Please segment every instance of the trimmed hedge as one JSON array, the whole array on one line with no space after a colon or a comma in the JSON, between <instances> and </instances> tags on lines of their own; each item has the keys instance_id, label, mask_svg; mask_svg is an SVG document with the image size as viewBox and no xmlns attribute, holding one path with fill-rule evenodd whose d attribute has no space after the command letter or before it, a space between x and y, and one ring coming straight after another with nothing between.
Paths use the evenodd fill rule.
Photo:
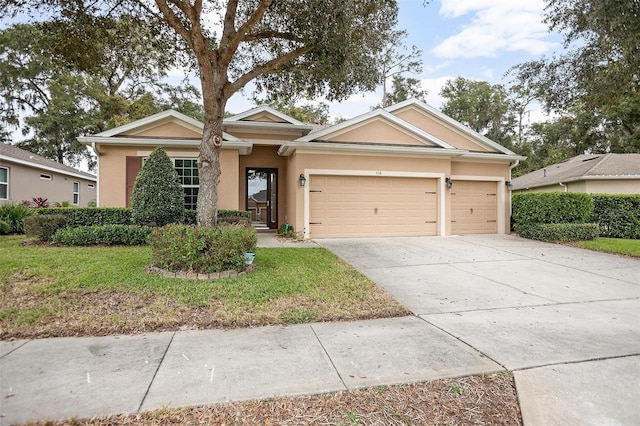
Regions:
<instances>
[{"instance_id":1,"label":"trimmed hedge","mask_svg":"<svg viewBox=\"0 0 640 426\"><path fill-rule=\"evenodd\" d=\"M67 226L68 220L67 216L59 214L53 214L43 215L37 214L25 218L24 222L26 235L32 237L36 237L41 241L49 241L57 231L64 228Z\"/></svg>"},{"instance_id":2,"label":"trimmed hedge","mask_svg":"<svg viewBox=\"0 0 640 426\"><path fill-rule=\"evenodd\" d=\"M151 239L152 253L152 265L161 268L173 271L189 271L201 273L209 273L227 270L244 270L246 267L245 252L254 252L257 242L257 235L255 230L249 227L222 224L217 227L199 227L184 225L169 225L153 230Z\"/></svg>"},{"instance_id":3,"label":"trimmed hedge","mask_svg":"<svg viewBox=\"0 0 640 426\"><path fill-rule=\"evenodd\" d=\"M250 223L251 219L250 211L238 210L226 210L218 210L218 223L239 224ZM197 225L197 210L185 210L185 218L183 223L189 225Z\"/></svg>"},{"instance_id":4,"label":"trimmed hedge","mask_svg":"<svg viewBox=\"0 0 640 426\"><path fill-rule=\"evenodd\" d=\"M11 233L11 225L7 222L1 219L0 220L0 235L6 235L10 233Z\"/></svg>"},{"instance_id":5,"label":"trimmed hedge","mask_svg":"<svg viewBox=\"0 0 640 426\"><path fill-rule=\"evenodd\" d=\"M640 195L621 195L593 194L594 208L591 221L600 224L600 235L604 237L617 238L640 239Z\"/></svg>"},{"instance_id":6,"label":"trimmed hedge","mask_svg":"<svg viewBox=\"0 0 640 426\"><path fill-rule=\"evenodd\" d=\"M516 225L521 224L548 223L546 224L561 223L587 223L591 218L593 212L594 204L592 197L588 194L584 193L564 192L533 192L531 193L521 193L512 195L512 214Z\"/></svg>"},{"instance_id":7,"label":"trimmed hedge","mask_svg":"<svg viewBox=\"0 0 640 426\"><path fill-rule=\"evenodd\" d=\"M79 246L94 245L147 245L151 232L151 228L145 226L114 224L107 225L83 226L72 228L59 229L51 238L51 242L55 244L59 244Z\"/></svg>"},{"instance_id":8,"label":"trimmed hedge","mask_svg":"<svg viewBox=\"0 0 640 426\"><path fill-rule=\"evenodd\" d=\"M534 223L532 224L516 224L516 230L521 237L531 239L549 242L553 242L557 241L566 242L596 239L599 235L599 225L596 223L560 223L554 224Z\"/></svg>"},{"instance_id":9,"label":"trimmed hedge","mask_svg":"<svg viewBox=\"0 0 640 426\"><path fill-rule=\"evenodd\" d=\"M132 220L131 210L127 208L80 208L74 207L72 208L56 208L40 209L36 212L41 215L59 214L64 215L68 218L67 226L71 227L86 226L92 226L114 224L128 225L133 223Z\"/></svg>"},{"instance_id":10,"label":"trimmed hedge","mask_svg":"<svg viewBox=\"0 0 640 426\"><path fill-rule=\"evenodd\" d=\"M133 222L142 225L163 226L167 224L183 222L185 213L184 202L184 192L178 174L171 161L162 147L157 147L150 155L137 176L131 197L131 206Z\"/></svg>"}]
</instances>

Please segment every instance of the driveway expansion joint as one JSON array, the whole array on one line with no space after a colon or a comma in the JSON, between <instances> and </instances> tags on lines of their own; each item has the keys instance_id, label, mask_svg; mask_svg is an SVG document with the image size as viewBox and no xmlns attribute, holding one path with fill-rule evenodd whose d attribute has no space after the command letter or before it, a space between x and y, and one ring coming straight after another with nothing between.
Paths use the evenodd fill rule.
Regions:
<instances>
[{"instance_id":1,"label":"driveway expansion joint","mask_svg":"<svg viewBox=\"0 0 640 426\"><path fill-rule=\"evenodd\" d=\"M482 356L488 359L498 365L506 371L511 371L507 367L498 361L462 339L448 331L443 328L428 321L424 318L418 316L418 318L427 324L436 328L450 336L477 352Z\"/></svg>"},{"instance_id":2,"label":"driveway expansion joint","mask_svg":"<svg viewBox=\"0 0 640 426\"><path fill-rule=\"evenodd\" d=\"M2 359L11 354L19 349L23 347L28 343L32 341L34 339L29 339L18 346L12 349L5 354L1 356L0 355L0 359Z\"/></svg>"},{"instance_id":3,"label":"driveway expansion joint","mask_svg":"<svg viewBox=\"0 0 640 426\"><path fill-rule=\"evenodd\" d=\"M509 371L515 372L524 371L556 366L569 365L581 364L591 362L603 361L615 359L620 359L640 356L640 353L634 353L628 354L617 355L602 357L598 357L587 359L550 363L511 369Z\"/></svg>"}]
</instances>

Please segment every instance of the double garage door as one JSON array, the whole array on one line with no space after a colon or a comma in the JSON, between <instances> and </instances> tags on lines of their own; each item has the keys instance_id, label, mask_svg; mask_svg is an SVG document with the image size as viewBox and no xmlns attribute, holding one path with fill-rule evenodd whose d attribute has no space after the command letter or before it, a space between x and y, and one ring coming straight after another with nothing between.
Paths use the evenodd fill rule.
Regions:
<instances>
[{"instance_id":1,"label":"double garage door","mask_svg":"<svg viewBox=\"0 0 640 426\"><path fill-rule=\"evenodd\" d=\"M437 235L438 223L437 179L431 178L407 178L401 177L312 175L309 182L310 200L309 213L310 237L315 238L393 236ZM455 181L451 193L451 203L452 233L497 233L497 209L496 182L464 181Z\"/></svg>"}]
</instances>

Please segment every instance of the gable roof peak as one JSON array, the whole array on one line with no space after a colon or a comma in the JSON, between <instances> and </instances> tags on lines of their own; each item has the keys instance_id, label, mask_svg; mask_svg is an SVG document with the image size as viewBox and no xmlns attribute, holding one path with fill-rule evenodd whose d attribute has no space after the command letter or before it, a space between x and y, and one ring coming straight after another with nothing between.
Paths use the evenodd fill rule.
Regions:
<instances>
[{"instance_id":1,"label":"gable roof peak","mask_svg":"<svg viewBox=\"0 0 640 426\"><path fill-rule=\"evenodd\" d=\"M102 136L106 137L115 136L129 131L171 118L181 121L191 126L200 130L204 129L204 124L200 121L188 116L173 109L169 109L135 121L95 134L95 136Z\"/></svg>"},{"instance_id":2,"label":"gable roof peak","mask_svg":"<svg viewBox=\"0 0 640 426\"><path fill-rule=\"evenodd\" d=\"M237 114L225 119L224 121L227 122L248 121L244 119L246 119L261 113L266 113L274 116L281 120L282 123L298 125L303 126L305 124L298 120L273 108L266 105L261 105L253 108L244 112Z\"/></svg>"}]
</instances>

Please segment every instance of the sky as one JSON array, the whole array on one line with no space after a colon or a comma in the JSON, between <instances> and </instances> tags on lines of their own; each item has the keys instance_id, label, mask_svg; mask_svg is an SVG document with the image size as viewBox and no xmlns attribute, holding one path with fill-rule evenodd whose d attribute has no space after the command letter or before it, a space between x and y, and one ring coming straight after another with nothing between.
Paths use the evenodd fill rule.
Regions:
<instances>
[{"instance_id":1,"label":"sky","mask_svg":"<svg viewBox=\"0 0 640 426\"><path fill-rule=\"evenodd\" d=\"M545 4L545 0L433 0L425 7L422 0L399 0L399 19L398 28L408 30L407 45L415 45L422 50L423 73L413 77L421 80L422 88L428 90L427 103L439 109L444 101L439 95L440 90L447 80L460 76L470 79L487 81L493 84L508 84L510 78L504 76L508 69L517 64L536 59L562 49L562 36L549 32L541 17ZM340 103L329 103L332 117L350 118L369 111L371 107L381 102L382 94L381 88L376 92L355 95ZM243 94L235 94L227 103L227 110L234 113L242 112L255 106L250 100L251 90L249 86ZM544 117L539 108L533 107L530 119L539 120Z\"/></svg>"}]
</instances>

